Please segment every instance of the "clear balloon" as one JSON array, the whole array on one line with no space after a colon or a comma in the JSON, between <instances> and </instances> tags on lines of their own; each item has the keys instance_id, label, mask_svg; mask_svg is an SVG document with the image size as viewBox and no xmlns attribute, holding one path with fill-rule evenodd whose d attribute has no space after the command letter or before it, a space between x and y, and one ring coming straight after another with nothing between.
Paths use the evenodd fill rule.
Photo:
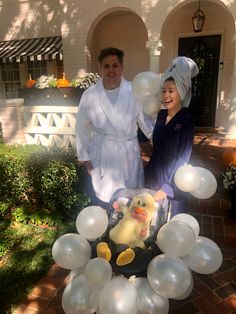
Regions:
<instances>
[{"instance_id":1,"label":"clear balloon","mask_svg":"<svg viewBox=\"0 0 236 314\"><path fill-rule=\"evenodd\" d=\"M81 267L70 271L69 277L69 281L71 281L76 277L80 275L84 275L85 267L85 265Z\"/></svg>"},{"instance_id":2,"label":"clear balloon","mask_svg":"<svg viewBox=\"0 0 236 314\"><path fill-rule=\"evenodd\" d=\"M157 240L156 242L159 247L161 251L171 256L179 257L188 254L194 245L195 243L195 235L193 229L187 224L181 221L170 221L161 227L157 235Z\"/></svg>"},{"instance_id":3,"label":"clear balloon","mask_svg":"<svg viewBox=\"0 0 236 314\"><path fill-rule=\"evenodd\" d=\"M185 293L189 289L191 282L191 275L190 271L185 263L181 259L177 257L173 257L163 254L158 256L157 256L152 259L148 266L147 273L147 277L150 284L154 291L163 297L168 298L174 298L179 297Z\"/></svg>"},{"instance_id":4,"label":"clear balloon","mask_svg":"<svg viewBox=\"0 0 236 314\"><path fill-rule=\"evenodd\" d=\"M190 192L194 191L199 187L201 180L200 174L198 172L196 168L190 165L184 165L180 167L179 167L176 172L174 178L175 183L178 188L182 191L186 192Z\"/></svg>"},{"instance_id":5,"label":"clear balloon","mask_svg":"<svg viewBox=\"0 0 236 314\"><path fill-rule=\"evenodd\" d=\"M135 286L138 292L139 297L138 314L167 314L169 310L169 301L168 299L161 296L154 292L154 291L151 287L147 279L148 278L136 277L132 282Z\"/></svg>"},{"instance_id":6,"label":"clear balloon","mask_svg":"<svg viewBox=\"0 0 236 314\"><path fill-rule=\"evenodd\" d=\"M135 76L132 82L132 88L133 92L137 98L142 99L147 96L156 96L159 91L161 87L162 83L162 77L154 72L146 71L147 72L142 72Z\"/></svg>"},{"instance_id":7,"label":"clear balloon","mask_svg":"<svg viewBox=\"0 0 236 314\"><path fill-rule=\"evenodd\" d=\"M217 182L215 176L208 170L204 168L200 167L195 167L198 172L200 176L200 184L197 189L192 192L190 194L199 199L207 199L214 195L216 191L217 187Z\"/></svg>"},{"instance_id":8,"label":"clear balloon","mask_svg":"<svg viewBox=\"0 0 236 314\"><path fill-rule=\"evenodd\" d=\"M137 314L138 310L138 293L134 285L130 281L123 277L119 276L112 279L111 281L107 282L103 289L101 291L99 299L99 309L102 314Z\"/></svg>"},{"instance_id":9,"label":"clear balloon","mask_svg":"<svg viewBox=\"0 0 236 314\"><path fill-rule=\"evenodd\" d=\"M177 300L183 300L190 296L190 295L192 292L194 283L193 280L192 273L191 276L191 281L190 285L188 289L184 294L180 296L175 298Z\"/></svg>"},{"instance_id":10,"label":"clear balloon","mask_svg":"<svg viewBox=\"0 0 236 314\"><path fill-rule=\"evenodd\" d=\"M176 215L171 218L171 221L176 221L174 220L181 221L187 224L193 229L195 236L198 236L200 231L200 229L198 221L191 215L183 213Z\"/></svg>"},{"instance_id":11,"label":"clear balloon","mask_svg":"<svg viewBox=\"0 0 236 314\"><path fill-rule=\"evenodd\" d=\"M99 289L92 288L86 279L84 275L81 275L73 279L73 281L68 284L65 289L62 296L62 307L66 314L91 314L95 313L98 308Z\"/></svg>"},{"instance_id":12,"label":"clear balloon","mask_svg":"<svg viewBox=\"0 0 236 314\"><path fill-rule=\"evenodd\" d=\"M85 265L89 260L91 256L91 247L88 241L81 236L73 233L69 233L61 236L54 242L52 249L52 255L55 262L59 264L63 268L73 270L77 269Z\"/></svg>"},{"instance_id":13,"label":"clear balloon","mask_svg":"<svg viewBox=\"0 0 236 314\"><path fill-rule=\"evenodd\" d=\"M91 206L84 208L78 215L76 221L76 227L79 234L89 240L94 240L98 238L103 235L106 230L108 226L108 218L107 214L105 210L98 206Z\"/></svg>"},{"instance_id":14,"label":"clear balloon","mask_svg":"<svg viewBox=\"0 0 236 314\"><path fill-rule=\"evenodd\" d=\"M142 106L144 113L150 116L153 116L157 114L160 109L161 105L161 103L156 96L148 96L144 98L143 98L142 102Z\"/></svg>"},{"instance_id":15,"label":"clear balloon","mask_svg":"<svg viewBox=\"0 0 236 314\"><path fill-rule=\"evenodd\" d=\"M203 274L209 274L214 272L218 270L220 267L222 263L223 259L221 250L215 242L205 237L198 236L196 239L196 242L191 251L186 256L182 257L183 261L187 264L190 269L198 273Z\"/></svg>"},{"instance_id":16,"label":"clear balloon","mask_svg":"<svg viewBox=\"0 0 236 314\"><path fill-rule=\"evenodd\" d=\"M99 287L103 287L110 279L111 281L112 273L112 268L110 264L105 259L101 258L95 258L91 260L90 260L86 266L85 269L85 275L88 281L93 285Z\"/></svg>"}]
</instances>

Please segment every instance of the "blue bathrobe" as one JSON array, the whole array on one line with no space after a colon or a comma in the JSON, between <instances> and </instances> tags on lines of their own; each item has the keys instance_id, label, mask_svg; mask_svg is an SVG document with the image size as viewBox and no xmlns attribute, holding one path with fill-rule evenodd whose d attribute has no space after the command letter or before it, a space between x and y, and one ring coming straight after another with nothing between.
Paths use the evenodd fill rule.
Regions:
<instances>
[{"instance_id":1,"label":"blue bathrobe","mask_svg":"<svg viewBox=\"0 0 236 314\"><path fill-rule=\"evenodd\" d=\"M188 112L186 108L182 108L166 125L167 110L165 109L159 111L153 134L153 150L150 161L145 170L146 187L157 191L161 189L166 193L171 202L171 214L172 216L178 213L186 211L186 194L177 188L174 182L174 176L177 169L184 164L189 162L192 149L194 134L194 120Z\"/></svg>"}]
</instances>

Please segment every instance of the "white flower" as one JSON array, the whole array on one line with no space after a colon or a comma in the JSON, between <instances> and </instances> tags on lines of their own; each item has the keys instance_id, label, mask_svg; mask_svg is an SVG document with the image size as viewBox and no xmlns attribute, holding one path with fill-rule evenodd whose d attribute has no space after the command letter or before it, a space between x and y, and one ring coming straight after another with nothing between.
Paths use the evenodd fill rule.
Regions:
<instances>
[{"instance_id":1,"label":"white flower","mask_svg":"<svg viewBox=\"0 0 236 314\"><path fill-rule=\"evenodd\" d=\"M225 173L222 173L223 177L223 185L225 189L230 190L235 190L236 188L236 165L230 164L228 168Z\"/></svg>"},{"instance_id":2,"label":"white flower","mask_svg":"<svg viewBox=\"0 0 236 314\"><path fill-rule=\"evenodd\" d=\"M56 87L57 85L57 80L54 76L54 75L43 75L39 77L36 81L35 87L41 89L51 87Z\"/></svg>"},{"instance_id":3,"label":"white flower","mask_svg":"<svg viewBox=\"0 0 236 314\"><path fill-rule=\"evenodd\" d=\"M89 73L84 73L79 76L71 81L72 86L75 87L80 87L81 89L85 89L89 88L89 87L97 82L100 78L100 76L96 73L91 72Z\"/></svg>"}]
</instances>

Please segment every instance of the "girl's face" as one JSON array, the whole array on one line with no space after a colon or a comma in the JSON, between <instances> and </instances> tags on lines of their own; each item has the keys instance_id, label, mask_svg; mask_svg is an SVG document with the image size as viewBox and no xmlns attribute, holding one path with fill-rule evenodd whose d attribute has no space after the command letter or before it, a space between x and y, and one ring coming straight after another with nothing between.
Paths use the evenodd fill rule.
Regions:
<instances>
[{"instance_id":1,"label":"girl's face","mask_svg":"<svg viewBox=\"0 0 236 314\"><path fill-rule=\"evenodd\" d=\"M169 81L165 81L162 90L162 97L164 106L168 109L179 109L181 106L181 101L180 96L175 83L175 82L171 80Z\"/></svg>"}]
</instances>

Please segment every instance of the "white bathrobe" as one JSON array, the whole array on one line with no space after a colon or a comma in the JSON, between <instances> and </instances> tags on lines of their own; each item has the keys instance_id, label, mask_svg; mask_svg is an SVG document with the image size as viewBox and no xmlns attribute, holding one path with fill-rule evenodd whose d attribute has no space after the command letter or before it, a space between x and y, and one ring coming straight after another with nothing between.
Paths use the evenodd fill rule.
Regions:
<instances>
[{"instance_id":1,"label":"white bathrobe","mask_svg":"<svg viewBox=\"0 0 236 314\"><path fill-rule=\"evenodd\" d=\"M94 85L87 89L83 94L80 102L79 107L76 125L76 144L78 160L80 161L91 160L94 168L91 173L93 188L98 198L105 202L109 202L111 197L116 190L120 188L135 188L142 187L144 182L143 169L138 140L137 139L137 124L148 138L152 136L153 124L152 119L144 114L141 108L141 104L137 100L132 94L131 83L122 78L116 102L113 105L108 98L103 86L102 80L100 80Z\"/></svg>"}]
</instances>

